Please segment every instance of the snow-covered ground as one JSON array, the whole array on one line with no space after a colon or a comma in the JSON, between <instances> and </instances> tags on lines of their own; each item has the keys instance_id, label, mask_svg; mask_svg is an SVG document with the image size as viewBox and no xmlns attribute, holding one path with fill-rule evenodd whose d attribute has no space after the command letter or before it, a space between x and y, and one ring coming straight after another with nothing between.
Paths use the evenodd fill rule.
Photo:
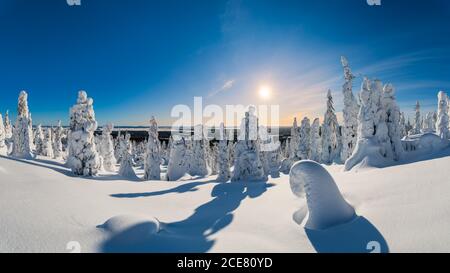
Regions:
<instances>
[{"instance_id":1,"label":"snow-covered ground","mask_svg":"<svg viewBox=\"0 0 450 273\"><path fill-rule=\"evenodd\" d=\"M363 169L344 173L342 165L327 166L347 202L355 208L358 218L351 222L325 231L304 230L302 219L306 210L306 200L291 193L288 176L272 179L266 183L216 182L213 177L173 182L156 181L140 182L126 181L117 176L104 174L93 178L74 177L62 162L39 157L35 160L19 160L0 156L0 252L70 252L66 247L81 246L81 252L122 252L126 251L173 252L313 252L348 251L369 252L373 241L382 251L399 252L450 252L450 181L449 177L450 149L445 149L426 157L409 157L405 164L379 169ZM138 175L142 176L142 170L138 170ZM292 218L295 212L297 222Z\"/></svg>"}]
</instances>

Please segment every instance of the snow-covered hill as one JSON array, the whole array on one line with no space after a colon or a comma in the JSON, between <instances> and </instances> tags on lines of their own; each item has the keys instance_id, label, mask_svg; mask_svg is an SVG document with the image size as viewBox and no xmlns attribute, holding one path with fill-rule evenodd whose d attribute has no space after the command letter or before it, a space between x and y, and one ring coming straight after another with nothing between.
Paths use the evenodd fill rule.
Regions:
<instances>
[{"instance_id":1,"label":"snow-covered hill","mask_svg":"<svg viewBox=\"0 0 450 273\"><path fill-rule=\"evenodd\" d=\"M40 157L35 160L18 160L0 156L0 252L69 252L69 248L80 245L82 252L140 251L161 252L309 252L352 251L369 252L374 243L379 246L381 251L400 252L450 252L450 182L449 178L450 153L448 149L434 155L435 159L425 158L421 161L379 169L367 169L356 172L343 172L341 164L327 167L347 202L355 208L358 218L352 222L324 231L305 231L301 222L307 210L305 199L293 195L289 185L289 177L284 175L265 183L215 182L213 177L175 182L152 181L144 182L123 181L116 176L103 174L93 178L74 177L61 162ZM295 212L297 222L292 218Z\"/></svg>"}]
</instances>

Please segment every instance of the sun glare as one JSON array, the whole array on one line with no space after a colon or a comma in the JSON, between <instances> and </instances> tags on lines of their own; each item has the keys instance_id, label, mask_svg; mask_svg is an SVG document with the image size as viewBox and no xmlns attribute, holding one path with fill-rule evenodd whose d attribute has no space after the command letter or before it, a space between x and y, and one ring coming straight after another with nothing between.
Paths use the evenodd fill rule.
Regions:
<instances>
[{"instance_id":1,"label":"sun glare","mask_svg":"<svg viewBox=\"0 0 450 273\"><path fill-rule=\"evenodd\" d=\"M266 86L261 86L259 90L259 95L262 99L266 99L270 98L271 92L271 91L270 87Z\"/></svg>"}]
</instances>

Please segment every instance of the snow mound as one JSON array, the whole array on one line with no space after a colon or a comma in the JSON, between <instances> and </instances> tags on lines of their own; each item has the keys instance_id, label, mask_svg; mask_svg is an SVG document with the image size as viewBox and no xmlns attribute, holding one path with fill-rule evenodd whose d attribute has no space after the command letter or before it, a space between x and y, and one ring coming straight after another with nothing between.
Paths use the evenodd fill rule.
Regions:
<instances>
[{"instance_id":1,"label":"snow mound","mask_svg":"<svg viewBox=\"0 0 450 273\"><path fill-rule=\"evenodd\" d=\"M411 146L415 148L413 150L417 151L426 152L435 152L440 150L448 146L448 141L439 137L439 136L433 133L424 133L426 134L421 134L409 136L405 138L404 142L408 143L409 149L411 149Z\"/></svg>"},{"instance_id":2,"label":"snow mound","mask_svg":"<svg viewBox=\"0 0 450 273\"><path fill-rule=\"evenodd\" d=\"M352 206L347 203L342 196L334 180L328 172L319 164L313 161L307 160L296 162L292 167L289 175L291 189L294 194L300 197L306 196L309 215L304 228L315 230L321 230L329 228L333 226L348 222L355 218L356 214Z\"/></svg>"},{"instance_id":3,"label":"snow mound","mask_svg":"<svg viewBox=\"0 0 450 273\"><path fill-rule=\"evenodd\" d=\"M382 156L380 152L381 146L376 142L374 138L364 138L358 140L357 145L352 155L345 163L345 171L356 170L363 168L380 168L385 167L392 164L392 160L390 160Z\"/></svg>"},{"instance_id":4,"label":"snow mound","mask_svg":"<svg viewBox=\"0 0 450 273\"><path fill-rule=\"evenodd\" d=\"M115 216L107 220L104 224L98 227L110 232L114 236L127 234L124 236L120 236L122 243L130 244L135 243L148 238L151 236L156 234L161 231L161 224L158 219L153 217L149 217L138 215L118 215L120 216Z\"/></svg>"}]
</instances>

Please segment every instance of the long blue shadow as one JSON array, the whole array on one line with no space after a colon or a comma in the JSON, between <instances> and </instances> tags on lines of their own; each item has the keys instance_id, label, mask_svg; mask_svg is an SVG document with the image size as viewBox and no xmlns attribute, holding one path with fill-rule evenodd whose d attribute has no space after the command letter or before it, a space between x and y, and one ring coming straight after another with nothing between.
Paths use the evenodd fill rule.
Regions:
<instances>
[{"instance_id":1,"label":"long blue shadow","mask_svg":"<svg viewBox=\"0 0 450 273\"><path fill-rule=\"evenodd\" d=\"M328 229L324 230L312 230L305 228L306 233L310 241L317 252L322 253L389 253L389 248L387 243L383 236L371 222L362 216L358 216L351 222Z\"/></svg>"},{"instance_id":2,"label":"long blue shadow","mask_svg":"<svg viewBox=\"0 0 450 273\"><path fill-rule=\"evenodd\" d=\"M162 195L172 193L181 193L194 192L198 190L198 187L204 185L212 183L219 183L214 180L209 180L211 181L198 182L198 181L194 182L186 183L176 187L170 189L158 191L151 192L135 193L125 193L113 194L109 195L112 197L119 198L131 198L148 197Z\"/></svg>"},{"instance_id":3,"label":"long blue shadow","mask_svg":"<svg viewBox=\"0 0 450 273\"><path fill-rule=\"evenodd\" d=\"M145 237L140 241L127 244L126 238L132 235L138 230L142 228L138 225L132 227L118 234L114 235L103 243L100 248L104 252L130 252L134 253L139 252L161 252L166 253L170 252L193 253L206 252L211 249L215 242L210 236L218 232L228 226L233 220L233 212L239 207L241 203L246 197L253 198L261 196L267 189L274 185L263 182L254 182L250 183L240 182L234 182L230 183L221 183L216 185L213 189L211 194L214 198L208 202L196 208L193 214L181 221L169 223L164 223L162 230L157 234Z\"/></svg>"}]
</instances>

